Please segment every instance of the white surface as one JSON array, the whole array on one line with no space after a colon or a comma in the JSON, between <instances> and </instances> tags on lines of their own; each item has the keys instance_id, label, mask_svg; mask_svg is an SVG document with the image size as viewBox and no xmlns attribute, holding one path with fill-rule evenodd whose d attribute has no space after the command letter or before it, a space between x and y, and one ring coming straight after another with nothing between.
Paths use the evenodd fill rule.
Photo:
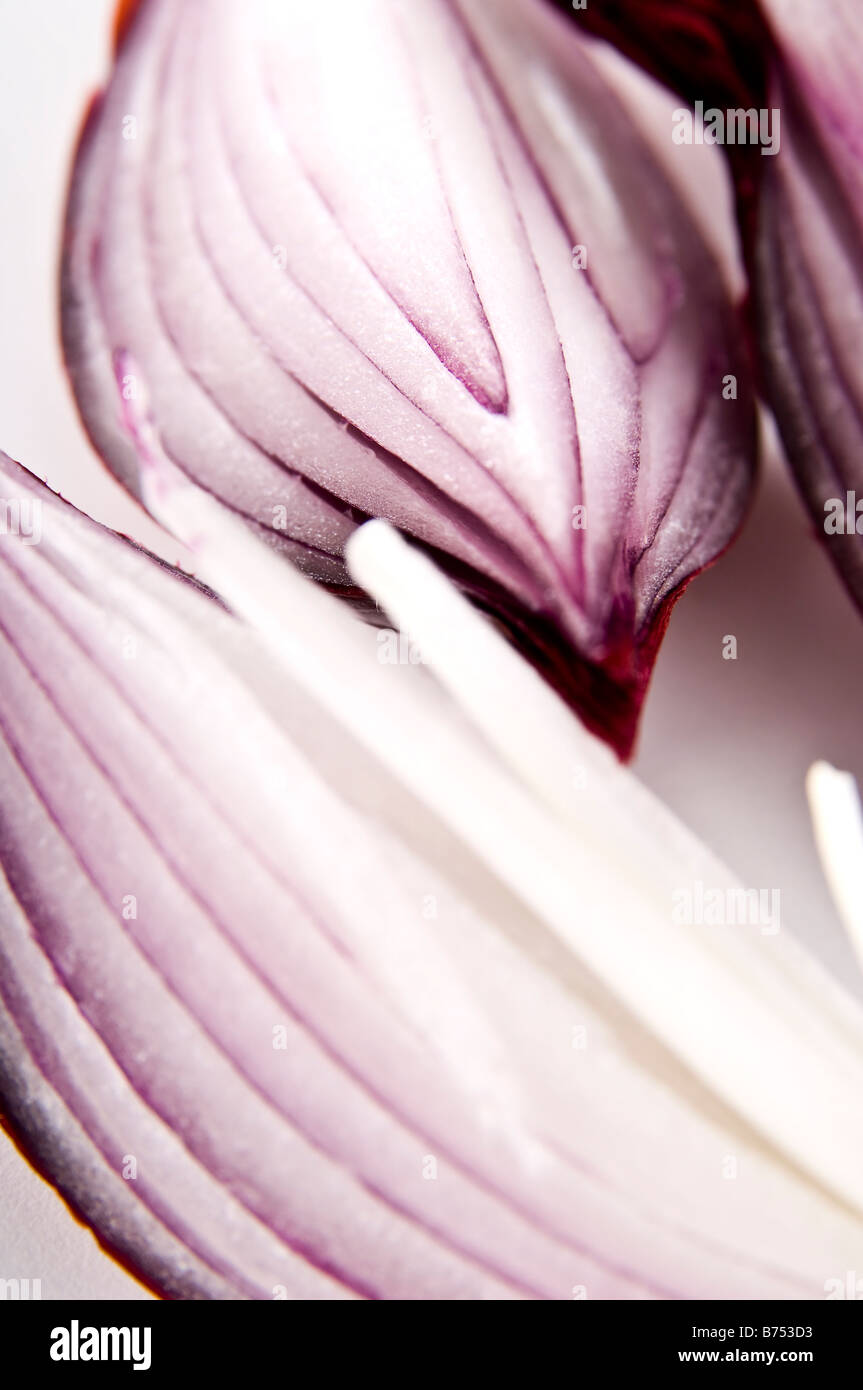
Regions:
<instances>
[{"instance_id":1,"label":"white surface","mask_svg":"<svg viewBox=\"0 0 863 1390\"><path fill-rule=\"evenodd\" d=\"M753 887L780 888L783 927L796 930L852 988L859 989L859 974L819 870L804 794L805 769L818 757L863 775L859 730L863 664L863 626L814 541L813 531L783 470L774 458L766 471L742 539L716 567L693 584L673 616L649 696L636 766L642 777ZM0 446L93 514L157 549L157 531L101 469L80 429L61 368L56 323L56 262L60 215L71 150L87 99L106 67L112 0L0 0L1 105L3 138L0 149L4 252L0 274ZM42 1278L44 1297L146 1297L145 1290L116 1267L0 1134L0 1278ZM722 639L731 633L738 641L737 661L722 660Z\"/></svg>"},{"instance_id":2,"label":"white surface","mask_svg":"<svg viewBox=\"0 0 863 1390\"><path fill-rule=\"evenodd\" d=\"M93 1298L103 1299L146 1300L153 1296L103 1252L88 1229L76 1220L54 1190L29 1167L4 1134L0 1131L0 1279L28 1279L32 1290L34 1280L40 1280L42 1300Z\"/></svg>"},{"instance_id":3,"label":"white surface","mask_svg":"<svg viewBox=\"0 0 863 1390\"><path fill-rule=\"evenodd\" d=\"M814 538L813 528L778 458L771 454L759 485L755 504L737 544L714 567L694 581L674 611L647 700L636 767L646 782L753 888L780 889L782 926L795 931L854 992L862 994L860 973L821 872L806 802L805 779L809 766L820 757L862 778L861 695L863 688L863 624ZM737 661L723 660L722 646L725 635L737 637Z\"/></svg>"}]
</instances>

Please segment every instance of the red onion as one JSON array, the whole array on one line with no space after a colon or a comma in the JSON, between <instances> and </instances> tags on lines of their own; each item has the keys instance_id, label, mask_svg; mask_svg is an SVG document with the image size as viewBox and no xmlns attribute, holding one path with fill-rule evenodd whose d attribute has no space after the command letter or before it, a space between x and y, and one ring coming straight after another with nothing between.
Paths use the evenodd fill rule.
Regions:
<instances>
[{"instance_id":1,"label":"red onion","mask_svg":"<svg viewBox=\"0 0 863 1390\"><path fill-rule=\"evenodd\" d=\"M749 488L753 416L735 317L693 221L574 29L536 0L459 0L271 2L144 0L125 35L110 84L89 115L78 154L68 208L63 266L63 335L69 370L85 423L103 459L129 488L139 489L141 401L169 458L310 575L359 600L342 558L345 541L366 516L385 517L424 545L602 735L626 754L671 603L691 576L722 551L738 525Z\"/></svg>"},{"instance_id":2,"label":"red onion","mask_svg":"<svg viewBox=\"0 0 863 1390\"><path fill-rule=\"evenodd\" d=\"M418 668L380 665L373 631L225 521L224 512L156 469L160 508L195 542L205 567L219 555L235 607L258 602L264 615L257 633L167 567L90 522L0 455L0 494L19 521L0 540L0 1101L19 1138L103 1240L162 1293L175 1298L378 1298L813 1297L853 1262L861 1237L860 1143L861 1013L788 940L730 933L710 938L671 922L669 888L684 875L724 873L576 721L439 576L370 527L352 542L352 564L373 593L409 605L425 634L457 706ZM514 707L493 705L483 732L471 728L472 702L499 688L513 691ZM596 791L587 801L564 791L571 757L586 767Z\"/></svg>"}]
</instances>

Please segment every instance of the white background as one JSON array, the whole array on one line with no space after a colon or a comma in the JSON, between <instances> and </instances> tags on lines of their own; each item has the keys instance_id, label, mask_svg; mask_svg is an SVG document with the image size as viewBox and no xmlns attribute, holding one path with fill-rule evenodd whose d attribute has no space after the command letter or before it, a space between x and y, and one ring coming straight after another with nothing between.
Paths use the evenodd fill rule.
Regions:
<instances>
[{"instance_id":1,"label":"white background","mask_svg":"<svg viewBox=\"0 0 863 1390\"><path fill-rule=\"evenodd\" d=\"M795 931L859 994L858 972L830 904L816 860L803 792L805 768L818 756L862 774L860 715L863 680L863 625L822 554L781 462L773 456L762 474L757 499L738 544L717 566L694 582L674 613L648 700L636 766L641 776L736 870L747 885L781 890L783 928ZM87 99L101 83L108 64L112 2L105 0L0 0L0 191L2 198L0 281L0 447L92 514L176 559L147 520L105 473L82 434L61 368L57 329L56 272L60 218L71 152ZM0 1133L0 1277L42 1278L43 1297L146 1297L145 1291L113 1263ZM738 661L722 660L722 638L728 633L738 637ZM719 215L711 205L706 214L715 230ZM665 125L656 138L670 144Z\"/></svg>"}]
</instances>

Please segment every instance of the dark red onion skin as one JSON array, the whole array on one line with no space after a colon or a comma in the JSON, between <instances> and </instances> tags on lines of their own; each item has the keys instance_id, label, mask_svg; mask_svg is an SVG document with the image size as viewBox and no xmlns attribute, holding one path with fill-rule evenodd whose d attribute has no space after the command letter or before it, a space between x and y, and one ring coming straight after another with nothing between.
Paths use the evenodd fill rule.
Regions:
<instances>
[{"instance_id":1,"label":"dark red onion skin","mask_svg":"<svg viewBox=\"0 0 863 1390\"><path fill-rule=\"evenodd\" d=\"M134 21L141 4L141 0L117 0L117 4L113 24L113 51L115 55L119 52L125 38Z\"/></svg>"}]
</instances>

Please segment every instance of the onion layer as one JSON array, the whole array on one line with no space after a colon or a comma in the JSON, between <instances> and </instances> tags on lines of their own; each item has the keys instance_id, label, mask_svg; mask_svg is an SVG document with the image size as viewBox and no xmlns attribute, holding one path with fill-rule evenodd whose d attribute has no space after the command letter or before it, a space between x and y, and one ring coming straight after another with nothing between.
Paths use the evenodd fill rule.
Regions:
<instances>
[{"instance_id":1,"label":"onion layer","mask_svg":"<svg viewBox=\"0 0 863 1390\"><path fill-rule=\"evenodd\" d=\"M528 704L527 746L505 734L505 706L482 735L421 666L380 664L375 632L283 566L282 599L267 623L268 587L255 588L261 546L212 517L197 495L160 474L152 480L178 529L196 533L203 558L224 554L237 598L260 593L260 634L138 549L97 527L0 457L0 491L23 524L0 537L0 1082L5 1113L43 1168L105 1241L165 1295L182 1298L568 1299L574 1297L812 1297L852 1263L863 1232L859 1153L862 1024L857 1010L783 939L731 934L713 941L680 927L669 951L670 887L684 873L723 874L490 632L476 640L456 594L451 612L435 658L456 696L455 652L479 654L487 676ZM564 758L537 767L529 743L544 729L596 779L588 805L563 787ZM370 541L355 556L364 583L380 591L396 558ZM421 620L427 583L403 566L393 586ZM699 1000L685 990L691 961L706 981ZM669 990L677 1000L673 1017L654 1007Z\"/></svg>"},{"instance_id":2,"label":"onion layer","mask_svg":"<svg viewBox=\"0 0 863 1390\"><path fill-rule=\"evenodd\" d=\"M625 755L671 603L689 578L724 549L739 523L748 493L753 443L752 403L736 323L714 264L684 207L576 32L537 0L413 0L409 7L390 0L214 0L206 5L146 0L130 24L109 86L90 113L78 153L67 214L63 275L63 335L68 366L84 421L103 458L128 488L140 488L140 415L151 414L168 457L310 575L361 602L343 562L344 543L366 517L383 517L420 541L598 731Z\"/></svg>"}]
</instances>

